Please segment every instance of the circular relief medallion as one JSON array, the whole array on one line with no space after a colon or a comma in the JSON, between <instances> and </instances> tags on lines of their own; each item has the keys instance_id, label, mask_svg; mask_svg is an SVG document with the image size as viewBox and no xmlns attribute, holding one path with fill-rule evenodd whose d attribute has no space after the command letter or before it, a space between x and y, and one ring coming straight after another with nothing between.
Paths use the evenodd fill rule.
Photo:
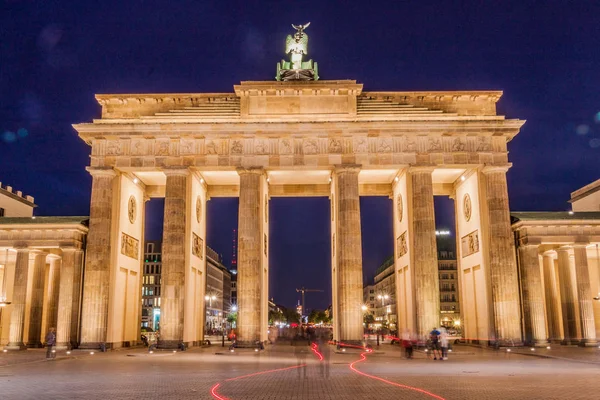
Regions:
<instances>
[{"instance_id":1,"label":"circular relief medallion","mask_svg":"<svg viewBox=\"0 0 600 400\"><path fill-rule=\"evenodd\" d=\"M128 217L131 224L132 224L136 221L137 213L137 203L135 198L133 195L129 197L128 204Z\"/></svg>"},{"instance_id":2,"label":"circular relief medallion","mask_svg":"<svg viewBox=\"0 0 600 400\"><path fill-rule=\"evenodd\" d=\"M465 194L463 200L463 213L466 221L469 221L471 217L472 211L472 207L471 200L469 194Z\"/></svg>"},{"instance_id":3,"label":"circular relief medallion","mask_svg":"<svg viewBox=\"0 0 600 400\"><path fill-rule=\"evenodd\" d=\"M403 200L401 194L399 194L397 198L397 205L396 203L397 208L398 220L400 222L402 222L403 218Z\"/></svg>"},{"instance_id":4,"label":"circular relief medallion","mask_svg":"<svg viewBox=\"0 0 600 400\"><path fill-rule=\"evenodd\" d=\"M202 218L202 204L200 196L197 196L196 205L196 219L199 224Z\"/></svg>"}]
</instances>

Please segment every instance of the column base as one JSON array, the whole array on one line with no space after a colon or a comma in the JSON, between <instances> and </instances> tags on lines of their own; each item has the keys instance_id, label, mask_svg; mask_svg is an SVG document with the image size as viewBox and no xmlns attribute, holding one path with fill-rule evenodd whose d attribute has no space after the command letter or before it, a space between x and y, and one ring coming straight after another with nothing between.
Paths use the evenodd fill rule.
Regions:
<instances>
[{"instance_id":1,"label":"column base","mask_svg":"<svg viewBox=\"0 0 600 400\"><path fill-rule=\"evenodd\" d=\"M105 351L110 350L113 348L113 344L111 343L97 342L87 342L85 343L81 343L78 348L80 349L87 350L102 350L104 349Z\"/></svg>"},{"instance_id":2,"label":"column base","mask_svg":"<svg viewBox=\"0 0 600 400\"><path fill-rule=\"evenodd\" d=\"M6 350L26 350L27 348L23 342L18 343L14 343L14 342L12 343L8 343L5 347Z\"/></svg>"},{"instance_id":3,"label":"column base","mask_svg":"<svg viewBox=\"0 0 600 400\"><path fill-rule=\"evenodd\" d=\"M547 347L550 343L549 341L545 340L540 340L538 341L534 341L533 347Z\"/></svg>"},{"instance_id":4,"label":"column base","mask_svg":"<svg viewBox=\"0 0 600 400\"><path fill-rule=\"evenodd\" d=\"M65 350L72 350L73 348L71 344L72 343L57 343L55 347L56 350L64 351Z\"/></svg>"},{"instance_id":5,"label":"column base","mask_svg":"<svg viewBox=\"0 0 600 400\"><path fill-rule=\"evenodd\" d=\"M235 344L235 348L259 348L262 346L264 349L264 345L262 345L262 342L256 340L254 341L236 341Z\"/></svg>"},{"instance_id":6,"label":"column base","mask_svg":"<svg viewBox=\"0 0 600 400\"><path fill-rule=\"evenodd\" d=\"M184 344L183 340L159 340L157 344L157 349L168 349L175 350L180 349L182 344Z\"/></svg>"},{"instance_id":7,"label":"column base","mask_svg":"<svg viewBox=\"0 0 600 400\"><path fill-rule=\"evenodd\" d=\"M40 348L44 347L42 343L40 342L36 342L32 343L27 343L26 346L28 348Z\"/></svg>"},{"instance_id":8,"label":"column base","mask_svg":"<svg viewBox=\"0 0 600 400\"><path fill-rule=\"evenodd\" d=\"M578 344L579 347L597 347L598 345L598 341L593 339L582 339Z\"/></svg>"}]
</instances>

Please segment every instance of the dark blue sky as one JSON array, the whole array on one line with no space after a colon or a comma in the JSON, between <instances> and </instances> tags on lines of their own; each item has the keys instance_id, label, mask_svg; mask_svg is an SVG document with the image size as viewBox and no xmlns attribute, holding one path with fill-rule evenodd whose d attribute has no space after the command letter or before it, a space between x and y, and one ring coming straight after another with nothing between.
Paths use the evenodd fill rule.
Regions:
<instances>
[{"instance_id":1,"label":"dark blue sky","mask_svg":"<svg viewBox=\"0 0 600 400\"><path fill-rule=\"evenodd\" d=\"M318 61L321 79L357 79L368 90L454 90L499 89L505 92L497 108L508 117L528 120L522 131L509 146L513 166L508 175L512 210L565 210L570 192L600 177L600 2L478 1L370 1L264 1L54 1L0 0L0 180L36 197L38 215L88 215L91 179L85 170L90 150L77 136L70 124L98 118L100 109L94 99L94 93L161 92L228 92L241 80L272 80L276 62L282 58L284 38L291 30L290 24L310 22L310 57ZM303 285L330 290L327 209L326 199L275 199L272 204L271 259L273 296L284 304L296 302L295 286ZM392 250L389 200L369 198L362 200L365 271L371 273ZM209 203L209 244L230 260L231 231L237 223L236 199L215 199ZM444 224L453 227L450 202L435 208ZM307 297L308 307L328 305L328 295ZM160 210L160 201L154 200L149 207Z\"/></svg>"}]
</instances>

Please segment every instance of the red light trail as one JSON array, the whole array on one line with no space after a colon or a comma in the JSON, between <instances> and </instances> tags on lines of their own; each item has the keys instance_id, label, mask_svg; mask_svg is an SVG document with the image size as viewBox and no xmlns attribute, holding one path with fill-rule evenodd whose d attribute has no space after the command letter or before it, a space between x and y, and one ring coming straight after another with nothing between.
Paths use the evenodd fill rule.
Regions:
<instances>
[{"instance_id":1,"label":"red light trail","mask_svg":"<svg viewBox=\"0 0 600 400\"><path fill-rule=\"evenodd\" d=\"M433 393L427 391L419 388L401 384L394 382L375 376L365 373L356 369L354 365L358 363L362 362L366 360L366 353L361 353L361 358L349 364L350 369L355 372L363 376L383 382L394 386L413 391L418 392L439 400L446 400L446 399Z\"/></svg>"}]
</instances>

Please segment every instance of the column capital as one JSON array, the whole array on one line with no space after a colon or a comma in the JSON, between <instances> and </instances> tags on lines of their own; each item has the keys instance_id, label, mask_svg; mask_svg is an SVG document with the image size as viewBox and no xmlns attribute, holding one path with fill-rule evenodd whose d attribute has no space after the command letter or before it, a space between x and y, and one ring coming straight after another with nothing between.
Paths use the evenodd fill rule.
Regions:
<instances>
[{"instance_id":1,"label":"column capital","mask_svg":"<svg viewBox=\"0 0 600 400\"><path fill-rule=\"evenodd\" d=\"M359 173L363 165L359 164L340 164L334 166L334 170L336 174L345 173Z\"/></svg>"},{"instance_id":2,"label":"column capital","mask_svg":"<svg viewBox=\"0 0 600 400\"><path fill-rule=\"evenodd\" d=\"M572 244L573 249L574 248L586 248L591 244L588 242L576 242Z\"/></svg>"},{"instance_id":3,"label":"column capital","mask_svg":"<svg viewBox=\"0 0 600 400\"><path fill-rule=\"evenodd\" d=\"M556 250L547 250L542 253L542 255L545 257L556 258L557 256Z\"/></svg>"},{"instance_id":4,"label":"column capital","mask_svg":"<svg viewBox=\"0 0 600 400\"><path fill-rule=\"evenodd\" d=\"M47 258L51 260L58 260L62 259L62 257L56 254L50 253L48 255L47 253Z\"/></svg>"},{"instance_id":5,"label":"column capital","mask_svg":"<svg viewBox=\"0 0 600 400\"><path fill-rule=\"evenodd\" d=\"M60 250L64 253L65 252L74 252L78 250L79 249L74 246L60 246Z\"/></svg>"},{"instance_id":6,"label":"column capital","mask_svg":"<svg viewBox=\"0 0 600 400\"><path fill-rule=\"evenodd\" d=\"M187 176L191 173L190 172L189 168L181 167L177 166L179 167L166 167L162 169L162 171L167 177L172 176Z\"/></svg>"},{"instance_id":7,"label":"column capital","mask_svg":"<svg viewBox=\"0 0 600 400\"><path fill-rule=\"evenodd\" d=\"M573 249L573 246L568 244L566 245L562 245L556 249L557 253L559 251L565 252L563 251L568 251Z\"/></svg>"},{"instance_id":8,"label":"column capital","mask_svg":"<svg viewBox=\"0 0 600 400\"><path fill-rule=\"evenodd\" d=\"M497 172L502 172L506 173L511 166L512 168L512 163L506 163L508 164L494 165L486 164L481 170L483 174L487 174Z\"/></svg>"},{"instance_id":9,"label":"column capital","mask_svg":"<svg viewBox=\"0 0 600 400\"><path fill-rule=\"evenodd\" d=\"M93 177L102 176L110 177L114 177L118 174L117 173L112 167L86 167L86 169Z\"/></svg>"},{"instance_id":10,"label":"column capital","mask_svg":"<svg viewBox=\"0 0 600 400\"><path fill-rule=\"evenodd\" d=\"M435 167L434 165L410 165L408 169L408 172L412 174L417 173L431 173L434 171Z\"/></svg>"},{"instance_id":11,"label":"column capital","mask_svg":"<svg viewBox=\"0 0 600 400\"><path fill-rule=\"evenodd\" d=\"M257 167L239 167L235 170L238 174L239 175L252 174L261 175L265 174L265 171L263 167L256 166Z\"/></svg>"},{"instance_id":12,"label":"column capital","mask_svg":"<svg viewBox=\"0 0 600 400\"><path fill-rule=\"evenodd\" d=\"M30 259L34 259L40 256L46 256L46 254L44 251L37 249L30 249L29 251L29 255Z\"/></svg>"},{"instance_id":13,"label":"column capital","mask_svg":"<svg viewBox=\"0 0 600 400\"><path fill-rule=\"evenodd\" d=\"M27 245L22 243L18 243L13 246L13 249L18 253L23 253L31 251L31 250Z\"/></svg>"}]
</instances>

